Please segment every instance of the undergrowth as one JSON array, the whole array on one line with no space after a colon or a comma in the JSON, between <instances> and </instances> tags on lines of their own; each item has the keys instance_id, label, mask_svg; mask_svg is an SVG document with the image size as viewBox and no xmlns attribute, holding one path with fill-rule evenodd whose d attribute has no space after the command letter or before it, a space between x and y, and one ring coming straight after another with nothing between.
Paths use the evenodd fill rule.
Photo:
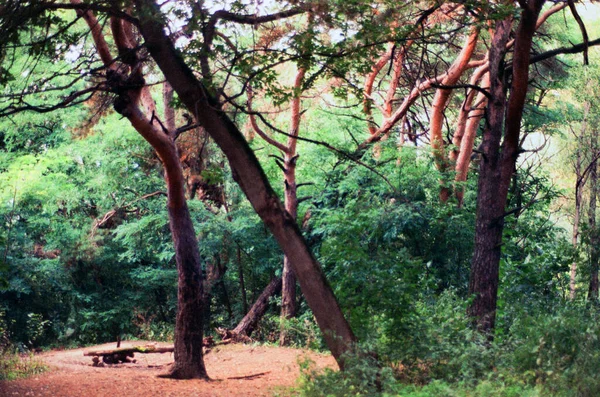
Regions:
<instances>
[{"instance_id":1,"label":"undergrowth","mask_svg":"<svg viewBox=\"0 0 600 397\"><path fill-rule=\"evenodd\" d=\"M493 343L487 343L469 326L464 303L451 294L447 294L433 304L419 307L413 320L415 325L392 351L386 351L381 342L376 341L357 354L346 358L346 370L341 372L328 369L315 371L310 362L302 362L299 383L290 395L301 397L344 397L348 396L383 397L537 397L592 397L600 395L600 314L599 308L582 302L559 305L560 309L522 313L511 320L510 326L498 333ZM376 361L364 351L377 352L381 361ZM395 348L402 344L406 347L400 351Z\"/></svg>"},{"instance_id":2,"label":"undergrowth","mask_svg":"<svg viewBox=\"0 0 600 397\"><path fill-rule=\"evenodd\" d=\"M35 357L32 353L20 354L13 348L5 348L0 351L0 380L14 380L20 378L24 378L45 372L48 368L43 362Z\"/></svg>"}]
</instances>

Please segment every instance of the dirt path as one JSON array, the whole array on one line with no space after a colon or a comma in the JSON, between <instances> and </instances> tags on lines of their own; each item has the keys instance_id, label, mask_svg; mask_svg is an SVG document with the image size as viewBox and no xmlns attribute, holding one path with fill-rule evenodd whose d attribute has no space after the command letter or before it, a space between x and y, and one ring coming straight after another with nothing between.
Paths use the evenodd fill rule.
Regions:
<instances>
[{"instance_id":1,"label":"dirt path","mask_svg":"<svg viewBox=\"0 0 600 397\"><path fill-rule=\"evenodd\" d=\"M199 380L173 380L156 377L160 374L166 372L166 366L173 361L172 354L136 354L136 363L121 364L100 368L91 366L91 358L82 356L84 351L115 348L114 343L80 349L48 352L37 356L51 366L52 370L29 379L6 382L0 382L0 396L50 396L55 397L108 396L114 395L131 397L144 396L178 397L183 396L205 397L212 396L272 396L273 392L293 386L299 374L298 357L308 356L319 367L336 367L335 362L331 356L289 348L243 345L226 345L213 348L205 357L206 366L212 380L208 382ZM140 345L148 342L122 342L122 347ZM242 379L229 379L233 377L247 377Z\"/></svg>"}]
</instances>

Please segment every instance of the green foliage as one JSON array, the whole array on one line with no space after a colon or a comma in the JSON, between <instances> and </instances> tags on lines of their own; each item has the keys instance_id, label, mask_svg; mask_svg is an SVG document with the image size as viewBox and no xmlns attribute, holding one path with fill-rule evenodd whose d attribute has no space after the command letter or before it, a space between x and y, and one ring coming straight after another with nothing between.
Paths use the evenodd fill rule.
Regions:
<instances>
[{"instance_id":1,"label":"green foliage","mask_svg":"<svg viewBox=\"0 0 600 397\"><path fill-rule=\"evenodd\" d=\"M309 360L300 361L301 373L297 395L304 397L312 397L329 396L334 397L357 396L386 396L392 389L395 382L391 369L379 367L375 359L371 357L362 350L345 358L345 370L340 372L329 369L321 371L313 369Z\"/></svg>"},{"instance_id":2,"label":"green foliage","mask_svg":"<svg viewBox=\"0 0 600 397\"><path fill-rule=\"evenodd\" d=\"M330 175L331 187L323 190L312 212L311 227L311 240L342 304L348 312L350 321L360 338L378 340L390 351L404 350L399 335L404 335L413 322L416 299L422 292L436 294L453 285L464 295L473 237L472 213L468 212L468 206L462 210L442 205L438 202L438 174L434 172L430 161L417 158L415 151L408 149L401 153L402 161L400 166L382 156L380 169L394 184L390 186L368 169L353 164Z\"/></svg>"},{"instance_id":3,"label":"green foliage","mask_svg":"<svg viewBox=\"0 0 600 397\"><path fill-rule=\"evenodd\" d=\"M600 381L597 375L600 370L600 326L598 322L600 315L596 306L588 307L576 303L564 305L553 312L537 312L521 319L512 326L511 333L513 340L514 352L508 364L517 374L521 374L521 379L530 384L541 384L550 395L561 396L596 396L600 391Z\"/></svg>"},{"instance_id":4,"label":"green foliage","mask_svg":"<svg viewBox=\"0 0 600 397\"><path fill-rule=\"evenodd\" d=\"M20 354L9 348L0 348L0 381L11 380L28 377L42 373L48 370L48 368L42 361L38 359L32 354Z\"/></svg>"}]
</instances>

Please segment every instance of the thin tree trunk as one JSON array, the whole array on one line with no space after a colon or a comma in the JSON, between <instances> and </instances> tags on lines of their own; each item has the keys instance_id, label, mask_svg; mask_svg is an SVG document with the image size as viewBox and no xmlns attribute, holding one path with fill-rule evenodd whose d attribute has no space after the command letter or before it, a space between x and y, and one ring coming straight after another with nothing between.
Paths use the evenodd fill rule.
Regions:
<instances>
[{"instance_id":1,"label":"thin tree trunk","mask_svg":"<svg viewBox=\"0 0 600 397\"><path fill-rule=\"evenodd\" d=\"M282 275L282 294L281 317L284 319L289 319L295 316L297 311L296 302L296 278L292 269L289 258L285 255L284 258L284 263ZM298 207L297 188L295 174L297 157L289 158L286 155L285 188L285 208L293 219L297 221L297 211ZM282 326L280 338L280 343L285 345L285 332Z\"/></svg>"},{"instance_id":2,"label":"thin tree trunk","mask_svg":"<svg viewBox=\"0 0 600 397\"><path fill-rule=\"evenodd\" d=\"M340 308L319 264L310 251L295 221L286 210L273 190L257 159L241 133L224 112L219 109L219 105L185 63L166 34L156 4L141 0L137 0L140 22L139 26L149 52L186 107L211 136L227 157L231 168L233 177L247 197L257 213L273 234L292 265L292 269L297 276L304 295L322 331L328 346L342 369L344 365L343 354L349 351L355 343L356 339Z\"/></svg>"},{"instance_id":3,"label":"thin tree trunk","mask_svg":"<svg viewBox=\"0 0 600 397\"><path fill-rule=\"evenodd\" d=\"M242 303L242 310L245 315L248 311L248 305L246 291L245 287L245 283L243 267L241 257L241 248L237 246L237 252L238 274L238 278L240 286L241 295Z\"/></svg>"},{"instance_id":4,"label":"thin tree trunk","mask_svg":"<svg viewBox=\"0 0 600 397\"><path fill-rule=\"evenodd\" d=\"M598 188L598 168L596 156L598 149L598 139L597 130L594 128L590 135L590 148L592 155L592 161L589 178L590 188L590 199L588 213L588 222L590 237L590 281L588 295L590 300L598 300L598 264L600 257L600 253L598 245L600 241L596 223L596 215Z\"/></svg>"},{"instance_id":5,"label":"thin tree trunk","mask_svg":"<svg viewBox=\"0 0 600 397\"><path fill-rule=\"evenodd\" d=\"M588 103L584 109L584 114L580 136L576 137L578 146L576 152L575 175L576 173L575 196L575 207L574 220L572 234L572 246L576 249L578 245L579 227L581 216L581 208L583 197L583 191L588 175L582 168L582 161L583 141L587 128L587 117L589 110L589 105ZM569 298L574 301L576 294L577 262L574 260L571 264L570 269L569 292Z\"/></svg>"},{"instance_id":6,"label":"thin tree trunk","mask_svg":"<svg viewBox=\"0 0 600 397\"><path fill-rule=\"evenodd\" d=\"M300 95L306 71L304 67L300 67L296 75L294 87L295 96L292 100L291 107L291 116L290 135L288 138L287 146L288 150L285 154L284 159L284 175L285 181L284 204L285 209L294 221L297 222L298 202L296 176L296 164L298 157L296 148L300 125L301 115L301 99ZM282 275L282 298L281 313L280 344L283 345L287 344L287 333L285 329L284 320L292 318L296 315L297 308L296 297L296 278L289 259L285 254Z\"/></svg>"},{"instance_id":7,"label":"thin tree trunk","mask_svg":"<svg viewBox=\"0 0 600 397\"><path fill-rule=\"evenodd\" d=\"M449 160L444 145L444 141L442 133L442 128L445 117L445 110L453 90L446 88L437 89L433 100L430 121L430 137L435 165L440 172L444 173L448 170ZM475 49L479 34L479 28L474 25L461 51L449 69L447 74L441 82L441 85L451 86L456 84L462 75L468 67L468 63L472 56ZM450 198L450 190L446 183L444 175L443 174L440 183L440 201L444 203Z\"/></svg>"},{"instance_id":8,"label":"thin tree trunk","mask_svg":"<svg viewBox=\"0 0 600 397\"><path fill-rule=\"evenodd\" d=\"M480 122L484 115L487 104L487 99L483 93L479 93L475 100L475 106L466 113L466 117L464 134L458 142L460 149L456 156L455 173L455 193L458 202L458 206L461 207L464 200L464 183L466 182L474 147L476 137ZM488 90L490 84L489 77L489 73L486 73L482 78L481 87Z\"/></svg>"},{"instance_id":9,"label":"thin tree trunk","mask_svg":"<svg viewBox=\"0 0 600 397\"><path fill-rule=\"evenodd\" d=\"M581 175L581 153L578 147L576 163L576 174L577 180L575 190L575 208L572 233L572 244L573 248L576 248L578 244L579 228L583 187L581 183L583 179ZM574 301L576 294L576 285L577 263L574 259L570 266L569 295L570 299Z\"/></svg>"}]
</instances>

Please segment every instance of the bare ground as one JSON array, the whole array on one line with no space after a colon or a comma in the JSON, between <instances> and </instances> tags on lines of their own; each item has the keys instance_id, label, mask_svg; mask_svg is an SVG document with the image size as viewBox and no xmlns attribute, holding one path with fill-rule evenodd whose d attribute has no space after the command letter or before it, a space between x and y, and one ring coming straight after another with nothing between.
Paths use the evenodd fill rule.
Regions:
<instances>
[{"instance_id":1,"label":"bare ground","mask_svg":"<svg viewBox=\"0 0 600 397\"><path fill-rule=\"evenodd\" d=\"M117 347L114 343L73 350L56 350L44 353L37 356L51 367L51 371L26 379L0 383L0 396L48 396L57 397L110 396L114 395L131 397L140 396L162 396L169 397L192 396L197 397L220 396L271 396L277 390L282 391L294 385L299 373L298 358L307 357L314 361L317 368L329 367L336 368L335 361L331 356L290 348L244 345L225 345L212 348L205 357L206 368L212 380L174 380L157 377L167 371L169 364L173 362L172 353L135 354L136 363L131 363L100 367L91 367L91 357L84 357L83 352L90 350L111 349ZM149 342L122 342L121 347L143 345Z\"/></svg>"}]
</instances>

